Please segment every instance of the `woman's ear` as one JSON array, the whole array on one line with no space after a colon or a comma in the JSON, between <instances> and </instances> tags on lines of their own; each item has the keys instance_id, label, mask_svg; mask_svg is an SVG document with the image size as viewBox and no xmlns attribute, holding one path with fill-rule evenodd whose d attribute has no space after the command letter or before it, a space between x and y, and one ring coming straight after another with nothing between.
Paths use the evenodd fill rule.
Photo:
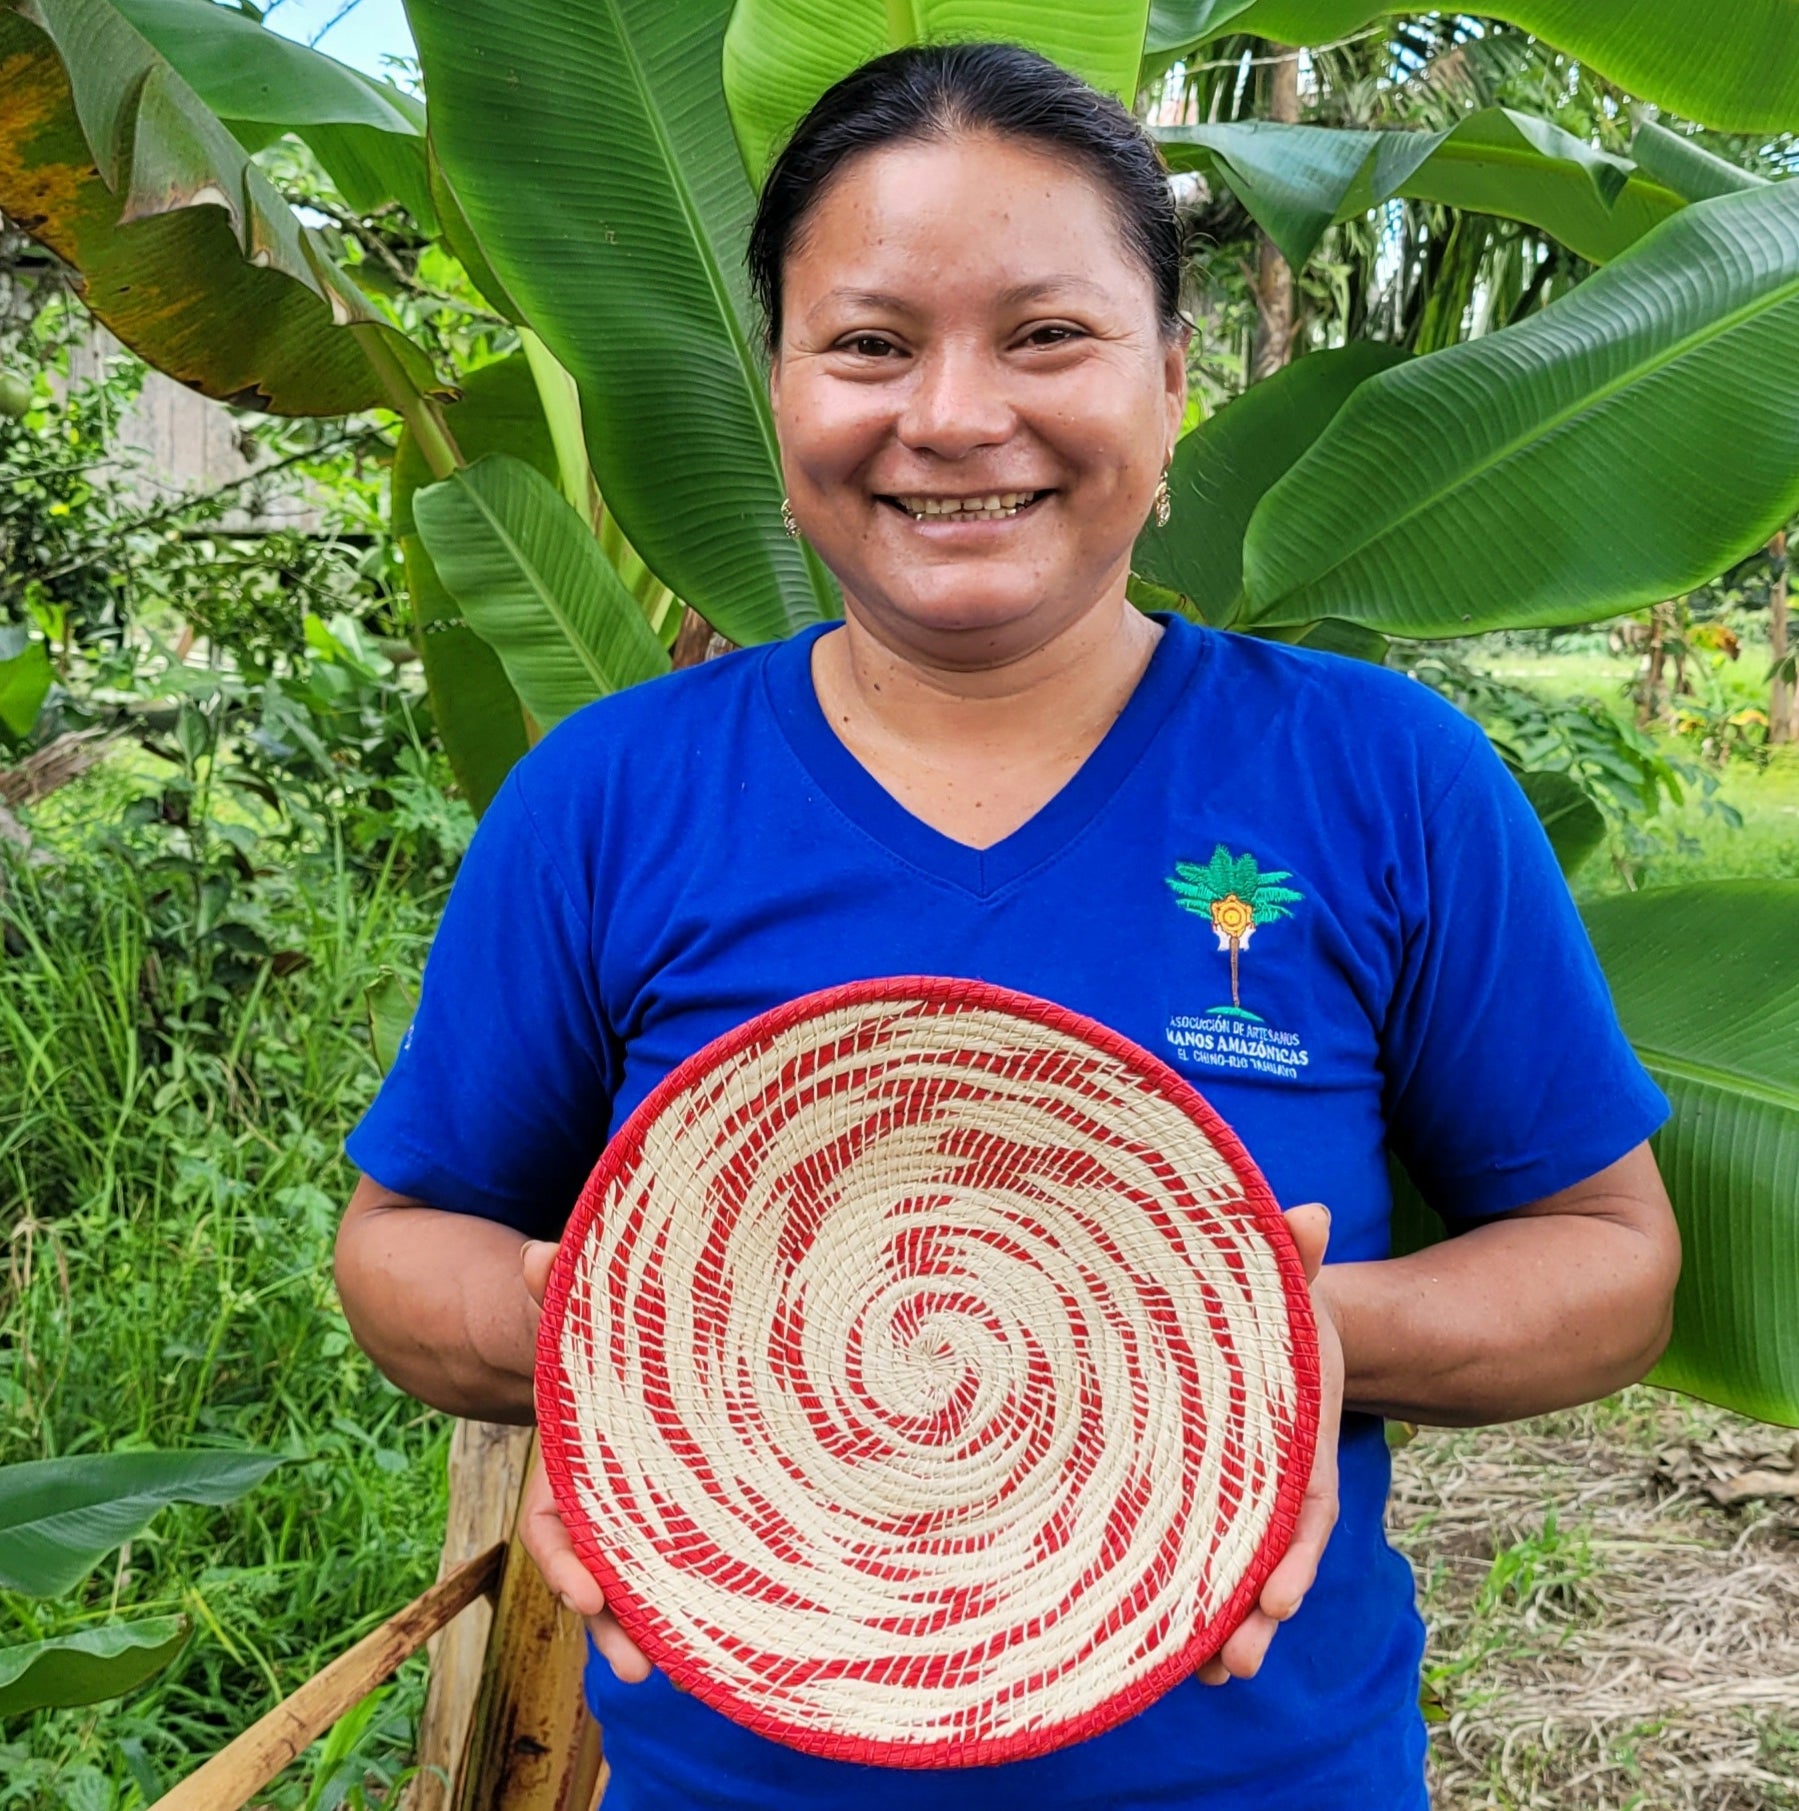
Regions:
<instances>
[{"instance_id":1,"label":"woman's ear","mask_svg":"<svg viewBox=\"0 0 1799 1811\"><path fill-rule=\"evenodd\" d=\"M1188 402L1187 353L1190 329L1183 323L1178 333L1171 338L1166 346L1164 374L1166 390L1168 458L1172 459L1172 451L1179 437Z\"/></svg>"}]
</instances>

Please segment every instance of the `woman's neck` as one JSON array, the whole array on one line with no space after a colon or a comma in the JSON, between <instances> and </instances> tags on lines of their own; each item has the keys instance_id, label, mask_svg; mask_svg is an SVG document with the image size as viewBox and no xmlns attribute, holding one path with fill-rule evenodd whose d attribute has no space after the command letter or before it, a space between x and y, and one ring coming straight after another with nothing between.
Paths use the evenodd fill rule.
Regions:
<instances>
[{"instance_id":1,"label":"woman's neck","mask_svg":"<svg viewBox=\"0 0 1799 1811\"><path fill-rule=\"evenodd\" d=\"M915 816L957 841L983 849L1011 834L1060 791L1104 737L1134 691L1162 631L1121 597L1102 601L1041 645L1016 657L979 665L949 664L889 643L850 610L842 629L822 636L814 645L811 674L820 705L837 736L878 782Z\"/></svg>"}]
</instances>

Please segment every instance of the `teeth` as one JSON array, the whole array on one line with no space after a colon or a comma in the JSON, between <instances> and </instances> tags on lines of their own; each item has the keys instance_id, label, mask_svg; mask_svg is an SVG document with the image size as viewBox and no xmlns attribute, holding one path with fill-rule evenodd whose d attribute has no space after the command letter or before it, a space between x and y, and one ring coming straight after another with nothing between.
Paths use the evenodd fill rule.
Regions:
<instances>
[{"instance_id":1,"label":"teeth","mask_svg":"<svg viewBox=\"0 0 1799 1811\"><path fill-rule=\"evenodd\" d=\"M1038 493L1029 490L997 493L965 498L898 496L894 500L917 520L956 515L993 519L1004 519L1016 514L1018 508L1031 501Z\"/></svg>"}]
</instances>

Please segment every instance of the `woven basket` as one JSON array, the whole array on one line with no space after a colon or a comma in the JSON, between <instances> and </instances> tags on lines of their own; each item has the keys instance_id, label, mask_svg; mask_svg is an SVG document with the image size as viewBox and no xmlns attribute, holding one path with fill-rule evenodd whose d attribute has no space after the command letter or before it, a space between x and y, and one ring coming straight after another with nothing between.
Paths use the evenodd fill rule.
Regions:
<instances>
[{"instance_id":1,"label":"woven basket","mask_svg":"<svg viewBox=\"0 0 1799 1811\"><path fill-rule=\"evenodd\" d=\"M803 998L721 1037L670 1074L613 1138L576 1207L556 1259L541 1323L536 1395L545 1461L563 1520L624 1628L676 1684L765 1737L820 1756L908 1767L976 1765L1040 1754L1121 1723L1213 1655L1246 1614L1290 1539L1312 1457L1318 1411L1317 1347L1302 1268L1270 1191L1233 1135L1188 1085L1152 1056L1097 1024L1031 997L972 982L911 978L858 983Z\"/></svg>"}]
</instances>

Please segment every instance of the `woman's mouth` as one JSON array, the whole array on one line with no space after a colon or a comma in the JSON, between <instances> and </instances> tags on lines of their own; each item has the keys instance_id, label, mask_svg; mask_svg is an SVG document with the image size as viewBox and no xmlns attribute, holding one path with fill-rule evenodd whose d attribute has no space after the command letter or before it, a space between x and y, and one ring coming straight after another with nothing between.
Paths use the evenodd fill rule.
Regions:
<instances>
[{"instance_id":1,"label":"woman's mouth","mask_svg":"<svg viewBox=\"0 0 1799 1811\"><path fill-rule=\"evenodd\" d=\"M918 522L953 520L958 522L999 521L1015 517L1052 493L1048 490L1008 490L953 496L914 494L883 495L877 499Z\"/></svg>"}]
</instances>

